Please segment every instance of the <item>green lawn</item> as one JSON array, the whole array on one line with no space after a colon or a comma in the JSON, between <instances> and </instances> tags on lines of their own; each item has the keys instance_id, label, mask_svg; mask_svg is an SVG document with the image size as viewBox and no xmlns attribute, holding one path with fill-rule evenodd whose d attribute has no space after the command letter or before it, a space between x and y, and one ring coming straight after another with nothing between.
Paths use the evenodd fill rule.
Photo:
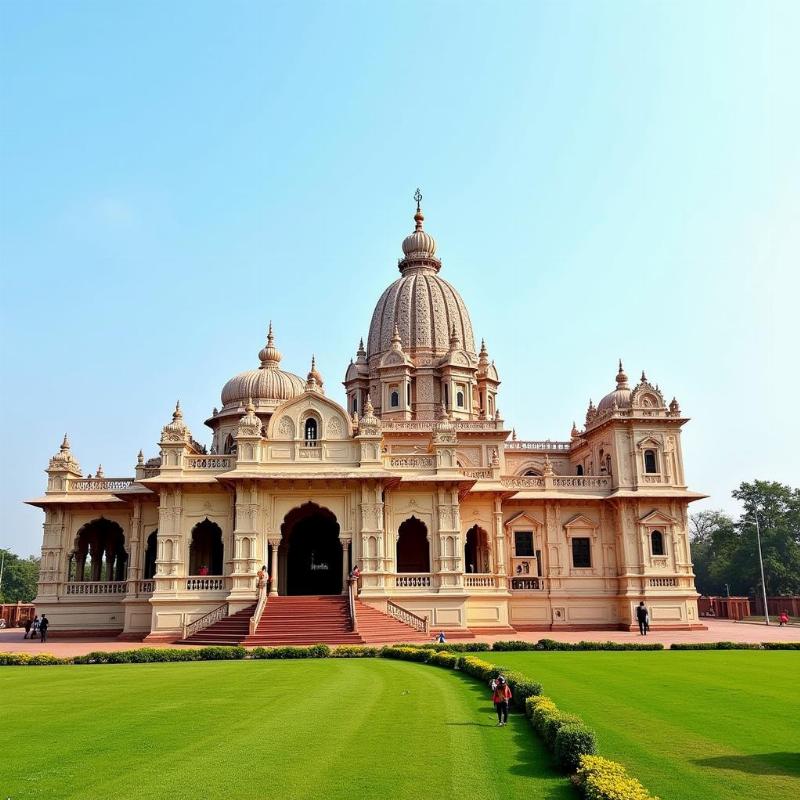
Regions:
<instances>
[{"instance_id":1,"label":"green lawn","mask_svg":"<svg viewBox=\"0 0 800 800\"><path fill-rule=\"evenodd\" d=\"M538 798L576 800L566 779L553 773L548 756L521 715L514 715L507 729L496 728L491 703L484 688L470 679L448 670L402 662L373 660L265 661L5 668L0 671L0 798L152 799L315 798L353 800L450 797L477 800L484 798Z\"/></svg>"},{"instance_id":2,"label":"green lawn","mask_svg":"<svg viewBox=\"0 0 800 800\"><path fill-rule=\"evenodd\" d=\"M543 684L544 690L563 710L579 714L598 733L600 754L622 762L652 792L667 800L797 800L800 794L800 654L794 652L712 651L678 652L577 652L491 653L491 662L521 671Z\"/></svg>"}]
</instances>

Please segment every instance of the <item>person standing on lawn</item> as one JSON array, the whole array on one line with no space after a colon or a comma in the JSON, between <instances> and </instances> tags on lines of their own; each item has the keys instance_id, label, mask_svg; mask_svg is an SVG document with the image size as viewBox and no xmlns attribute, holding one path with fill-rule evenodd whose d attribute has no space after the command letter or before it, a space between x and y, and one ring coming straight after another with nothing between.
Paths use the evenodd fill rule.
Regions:
<instances>
[{"instance_id":1,"label":"person standing on lawn","mask_svg":"<svg viewBox=\"0 0 800 800\"><path fill-rule=\"evenodd\" d=\"M506 726L508 719L508 712L509 702L512 697L512 693L503 676L499 676L494 684L492 697L495 707L498 719L497 726Z\"/></svg>"},{"instance_id":2,"label":"person standing on lawn","mask_svg":"<svg viewBox=\"0 0 800 800\"><path fill-rule=\"evenodd\" d=\"M639 605L636 609L636 614L638 625L639 625L640 635L647 635L647 631L649 626L649 613L644 601L640 601Z\"/></svg>"},{"instance_id":3,"label":"person standing on lawn","mask_svg":"<svg viewBox=\"0 0 800 800\"><path fill-rule=\"evenodd\" d=\"M49 625L49 621L43 613L40 623L39 627L40 633L40 642L45 643L47 639L47 633Z\"/></svg>"}]
</instances>

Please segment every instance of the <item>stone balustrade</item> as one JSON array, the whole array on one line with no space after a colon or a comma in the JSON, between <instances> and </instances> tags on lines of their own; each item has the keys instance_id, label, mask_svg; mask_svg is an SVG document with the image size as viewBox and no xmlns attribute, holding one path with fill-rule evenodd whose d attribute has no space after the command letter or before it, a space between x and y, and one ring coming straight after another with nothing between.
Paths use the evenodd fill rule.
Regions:
<instances>
[{"instance_id":1,"label":"stone balustrade","mask_svg":"<svg viewBox=\"0 0 800 800\"><path fill-rule=\"evenodd\" d=\"M68 491L79 492L110 492L122 490L129 488L133 482L134 478L80 478L69 481Z\"/></svg>"},{"instance_id":2,"label":"stone balustrade","mask_svg":"<svg viewBox=\"0 0 800 800\"><path fill-rule=\"evenodd\" d=\"M423 589L430 588L432 584L432 579L430 574L414 574L408 573L406 574L397 574L395 577L395 587L399 589Z\"/></svg>"},{"instance_id":3,"label":"stone balustrade","mask_svg":"<svg viewBox=\"0 0 800 800\"><path fill-rule=\"evenodd\" d=\"M679 587L679 579L676 577L656 577L654 578L648 578L648 584L650 588L664 588Z\"/></svg>"},{"instance_id":4,"label":"stone balustrade","mask_svg":"<svg viewBox=\"0 0 800 800\"><path fill-rule=\"evenodd\" d=\"M431 455L391 455L384 457L384 465L389 468L396 469L421 470L431 470L436 468L436 457Z\"/></svg>"},{"instance_id":5,"label":"stone balustrade","mask_svg":"<svg viewBox=\"0 0 800 800\"><path fill-rule=\"evenodd\" d=\"M512 592L521 591L543 591L545 588L545 579L538 577L512 577L508 579L509 583L509 588Z\"/></svg>"},{"instance_id":6,"label":"stone balustrade","mask_svg":"<svg viewBox=\"0 0 800 800\"><path fill-rule=\"evenodd\" d=\"M86 595L123 595L127 593L128 589L128 581L78 581L64 584L64 593L67 595L79 596Z\"/></svg>"},{"instance_id":7,"label":"stone balustrade","mask_svg":"<svg viewBox=\"0 0 800 800\"><path fill-rule=\"evenodd\" d=\"M219 591L225 589L225 579L221 576L191 576L186 579L186 591Z\"/></svg>"},{"instance_id":8,"label":"stone balustrade","mask_svg":"<svg viewBox=\"0 0 800 800\"><path fill-rule=\"evenodd\" d=\"M471 589L494 589L498 588L498 579L496 576L489 574L466 574L464 577L464 586Z\"/></svg>"},{"instance_id":9,"label":"stone balustrade","mask_svg":"<svg viewBox=\"0 0 800 800\"><path fill-rule=\"evenodd\" d=\"M232 470L235 466L235 456L229 455L184 455L184 468L188 470L206 470L225 471Z\"/></svg>"},{"instance_id":10,"label":"stone balustrade","mask_svg":"<svg viewBox=\"0 0 800 800\"><path fill-rule=\"evenodd\" d=\"M571 441L557 441L545 440L541 441L527 440L513 440L505 442L504 446L506 450L519 450L545 452L553 452L564 453L569 451L571 447Z\"/></svg>"}]
</instances>

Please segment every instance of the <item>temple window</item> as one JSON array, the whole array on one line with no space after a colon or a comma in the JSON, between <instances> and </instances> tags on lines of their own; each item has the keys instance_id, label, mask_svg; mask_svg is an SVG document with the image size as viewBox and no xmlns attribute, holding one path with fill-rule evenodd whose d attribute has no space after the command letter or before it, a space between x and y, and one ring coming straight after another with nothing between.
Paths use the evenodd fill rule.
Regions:
<instances>
[{"instance_id":1,"label":"temple window","mask_svg":"<svg viewBox=\"0 0 800 800\"><path fill-rule=\"evenodd\" d=\"M572 556L573 568L591 568L591 554L590 539L587 537L575 537L571 538Z\"/></svg>"},{"instance_id":2,"label":"temple window","mask_svg":"<svg viewBox=\"0 0 800 800\"><path fill-rule=\"evenodd\" d=\"M318 439L318 431L317 422L313 417L306 420L304 428L304 435L306 446L315 446Z\"/></svg>"},{"instance_id":3,"label":"temple window","mask_svg":"<svg viewBox=\"0 0 800 800\"><path fill-rule=\"evenodd\" d=\"M460 390L457 392L456 401L457 405L460 409L464 407L464 392Z\"/></svg>"},{"instance_id":4,"label":"temple window","mask_svg":"<svg viewBox=\"0 0 800 800\"><path fill-rule=\"evenodd\" d=\"M412 384L408 383L406 384L407 406L411 407L411 385Z\"/></svg>"},{"instance_id":5,"label":"temple window","mask_svg":"<svg viewBox=\"0 0 800 800\"><path fill-rule=\"evenodd\" d=\"M395 408L399 407L399 394L397 390L393 389L390 394L390 407Z\"/></svg>"},{"instance_id":6,"label":"temple window","mask_svg":"<svg viewBox=\"0 0 800 800\"><path fill-rule=\"evenodd\" d=\"M585 475L584 474L584 470L583 465L579 464L576 468L576 475L581 476Z\"/></svg>"},{"instance_id":7,"label":"temple window","mask_svg":"<svg viewBox=\"0 0 800 800\"><path fill-rule=\"evenodd\" d=\"M652 449L644 450L644 461L645 473L651 474L655 474L658 472L656 451Z\"/></svg>"},{"instance_id":8,"label":"temple window","mask_svg":"<svg viewBox=\"0 0 800 800\"><path fill-rule=\"evenodd\" d=\"M534 552L533 531L514 531L514 554L518 557L534 557Z\"/></svg>"},{"instance_id":9,"label":"temple window","mask_svg":"<svg viewBox=\"0 0 800 800\"><path fill-rule=\"evenodd\" d=\"M665 555L663 532L656 530L652 531L650 536L651 540L651 552L653 556L661 556Z\"/></svg>"}]
</instances>

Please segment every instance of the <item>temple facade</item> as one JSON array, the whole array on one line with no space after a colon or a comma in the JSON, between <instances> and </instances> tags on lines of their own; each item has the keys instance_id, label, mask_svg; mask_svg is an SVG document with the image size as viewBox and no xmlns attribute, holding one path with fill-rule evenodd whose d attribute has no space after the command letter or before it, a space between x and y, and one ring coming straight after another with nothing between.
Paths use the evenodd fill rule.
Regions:
<instances>
[{"instance_id":1,"label":"temple facade","mask_svg":"<svg viewBox=\"0 0 800 800\"><path fill-rule=\"evenodd\" d=\"M345 407L329 397L314 360L305 379L283 370L271 323L255 369L234 376L222 389L221 404L204 423L211 430L205 446L194 438L178 406L161 432L157 456L147 459L140 451L134 477L113 478L82 473L66 435L58 453L49 460L45 495L27 502L45 510L37 611L49 615L53 635L81 632L175 641L203 619L214 621L280 595L339 595L348 592L347 575L356 563L361 570L360 601L400 618L427 619L431 627L456 633L635 627L635 606L644 599L654 628L700 627L688 537L688 504L701 496L686 489L680 431L687 419L645 375L633 386L620 362L613 387L564 441L519 439L499 411L500 376L483 340L477 348L468 310L458 291L442 277L434 239L425 229L418 199L414 230L403 242L398 277L380 296L370 322L366 347L361 342L344 375ZM257 573L264 565L270 577L258 588Z\"/></svg>"}]
</instances>

